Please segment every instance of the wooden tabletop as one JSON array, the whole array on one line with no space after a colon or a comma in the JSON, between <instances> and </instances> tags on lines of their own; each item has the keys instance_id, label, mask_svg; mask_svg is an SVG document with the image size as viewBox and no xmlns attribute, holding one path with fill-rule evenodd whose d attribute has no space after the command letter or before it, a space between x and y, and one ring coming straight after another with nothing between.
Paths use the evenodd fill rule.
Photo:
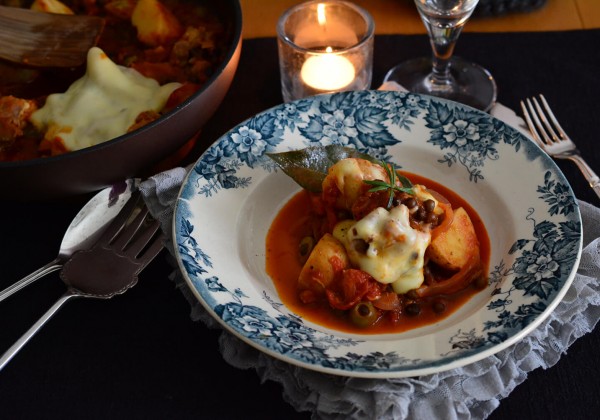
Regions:
<instances>
[{"instance_id":1,"label":"wooden tabletop","mask_svg":"<svg viewBox=\"0 0 600 420\"><path fill-rule=\"evenodd\" d=\"M533 11L524 13L511 13L500 16L484 17L474 17L466 24L465 31L480 32L504 32L570 30L600 28L600 0L547 0L546 4L542 7ZM354 2L369 11L375 22L376 34L418 34L425 33L425 29L419 17L412 0L354 0ZM241 0L244 23L243 34L244 38L273 37L276 33L276 22L280 15L288 8L304 1L300 0Z\"/></svg>"}]
</instances>

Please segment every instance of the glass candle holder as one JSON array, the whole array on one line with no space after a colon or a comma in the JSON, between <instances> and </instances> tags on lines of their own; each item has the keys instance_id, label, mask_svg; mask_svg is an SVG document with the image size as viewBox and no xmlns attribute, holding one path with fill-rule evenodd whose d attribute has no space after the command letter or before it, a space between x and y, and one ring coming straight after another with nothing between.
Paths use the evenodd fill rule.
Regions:
<instances>
[{"instance_id":1,"label":"glass candle holder","mask_svg":"<svg viewBox=\"0 0 600 420\"><path fill-rule=\"evenodd\" d=\"M323 93L367 89L371 86L372 72L374 23L369 13L363 9L349 2L338 0L312 1L299 4L289 9L280 17L277 27L280 74L283 98L285 102Z\"/></svg>"}]
</instances>

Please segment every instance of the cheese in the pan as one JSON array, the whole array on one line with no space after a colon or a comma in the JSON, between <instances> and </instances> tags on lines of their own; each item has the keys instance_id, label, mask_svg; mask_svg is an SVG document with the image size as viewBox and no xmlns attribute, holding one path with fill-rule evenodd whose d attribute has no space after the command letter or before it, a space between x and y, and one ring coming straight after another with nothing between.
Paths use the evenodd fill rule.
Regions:
<instances>
[{"instance_id":1,"label":"cheese in the pan","mask_svg":"<svg viewBox=\"0 0 600 420\"><path fill-rule=\"evenodd\" d=\"M148 111L160 111L164 106L171 93L181 85L177 83L171 83L161 86L153 79L145 77L135 70L120 66L111 61L101 49L94 47L88 52L86 74L71 85L65 93L49 95L44 106L31 115L31 120L36 127L45 133L45 139L50 140L61 138L67 150L73 151L94 145L114 138L126 133L141 112Z\"/></svg>"}]
</instances>

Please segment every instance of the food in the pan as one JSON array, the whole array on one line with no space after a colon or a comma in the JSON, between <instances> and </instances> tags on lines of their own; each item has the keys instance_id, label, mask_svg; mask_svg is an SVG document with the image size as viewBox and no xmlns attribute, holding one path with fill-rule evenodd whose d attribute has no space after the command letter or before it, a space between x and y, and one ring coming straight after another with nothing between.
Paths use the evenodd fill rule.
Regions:
<instances>
[{"instance_id":1,"label":"food in the pan","mask_svg":"<svg viewBox=\"0 0 600 420\"><path fill-rule=\"evenodd\" d=\"M181 103L204 85L223 60L228 42L228 29L208 1L199 0L26 0L0 0L4 4L15 7L26 7L43 12L104 16L106 23L97 46L89 51L86 65L76 68L37 68L0 61L0 161L15 161L56 155L94 145L123 135L155 120Z\"/></svg>"}]
</instances>

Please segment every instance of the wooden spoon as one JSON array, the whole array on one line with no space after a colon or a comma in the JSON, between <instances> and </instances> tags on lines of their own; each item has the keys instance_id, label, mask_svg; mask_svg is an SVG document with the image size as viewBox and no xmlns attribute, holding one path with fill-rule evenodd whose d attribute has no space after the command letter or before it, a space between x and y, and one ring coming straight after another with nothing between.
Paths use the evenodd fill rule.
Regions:
<instances>
[{"instance_id":1,"label":"wooden spoon","mask_svg":"<svg viewBox=\"0 0 600 420\"><path fill-rule=\"evenodd\" d=\"M0 58L13 62L38 67L73 67L81 65L85 62L88 50L95 45L104 27L104 19L96 16L54 14L13 7L0 6Z\"/></svg>"}]
</instances>

